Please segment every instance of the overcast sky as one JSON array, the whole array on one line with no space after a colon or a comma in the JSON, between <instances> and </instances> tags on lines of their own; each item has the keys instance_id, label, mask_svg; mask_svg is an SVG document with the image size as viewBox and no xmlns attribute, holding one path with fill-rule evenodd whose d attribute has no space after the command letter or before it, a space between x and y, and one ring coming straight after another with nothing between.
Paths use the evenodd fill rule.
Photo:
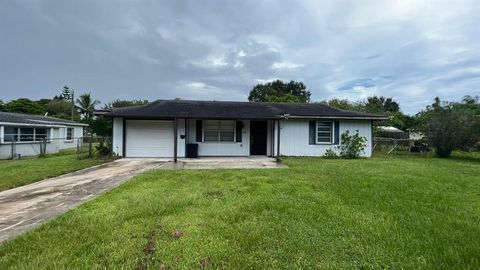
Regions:
<instances>
[{"instance_id":1,"label":"overcast sky","mask_svg":"<svg viewBox=\"0 0 480 270\"><path fill-rule=\"evenodd\" d=\"M458 100L466 94L480 95L480 5L478 0L426 1L417 0L325 1L262 1L258 0L152 1L108 1L92 0L72 1L0 0L0 99L7 100L23 97L34 99L55 96L65 84L75 89L76 93L89 92L103 103L116 99L170 99L175 98L211 100L246 100L253 85L275 79L304 81L311 93L313 101L334 98L362 99L373 94L391 97L399 101L404 112L414 113L431 102L435 96L450 100Z\"/></svg>"}]
</instances>

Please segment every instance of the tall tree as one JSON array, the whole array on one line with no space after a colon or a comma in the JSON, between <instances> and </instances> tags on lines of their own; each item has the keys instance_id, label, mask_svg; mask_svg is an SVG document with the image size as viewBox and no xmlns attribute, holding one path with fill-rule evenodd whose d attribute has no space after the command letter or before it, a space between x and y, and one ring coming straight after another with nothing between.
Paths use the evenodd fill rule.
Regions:
<instances>
[{"instance_id":1,"label":"tall tree","mask_svg":"<svg viewBox=\"0 0 480 270\"><path fill-rule=\"evenodd\" d=\"M100 104L100 101L96 100L92 98L90 93L86 93L79 96L76 101L77 105L77 107L79 110L84 119L88 121L89 120L93 117L94 110L96 105Z\"/></svg>"},{"instance_id":2,"label":"tall tree","mask_svg":"<svg viewBox=\"0 0 480 270\"><path fill-rule=\"evenodd\" d=\"M306 90L306 85L302 82L291 81L287 83L280 80L275 81L266 83L267 84L258 84L251 90L249 95L248 100L252 102L278 102L301 103L305 103L310 102L311 91Z\"/></svg>"},{"instance_id":3,"label":"tall tree","mask_svg":"<svg viewBox=\"0 0 480 270\"><path fill-rule=\"evenodd\" d=\"M5 105L3 101L4 100L0 100L0 111L4 111L5 109Z\"/></svg>"},{"instance_id":4,"label":"tall tree","mask_svg":"<svg viewBox=\"0 0 480 270\"><path fill-rule=\"evenodd\" d=\"M62 99L69 101L73 99L72 91L68 86L64 86L62 90L62 91L61 95Z\"/></svg>"},{"instance_id":5,"label":"tall tree","mask_svg":"<svg viewBox=\"0 0 480 270\"><path fill-rule=\"evenodd\" d=\"M441 157L448 157L453 150L467 150L480 140L480 119L477 114L476 109L468 106L464 103L442 102L437 96L434 103L418 114L421 124L422 130L426 136L431 145L435 147L436 153Z\"/></svg>"}]
</instances>

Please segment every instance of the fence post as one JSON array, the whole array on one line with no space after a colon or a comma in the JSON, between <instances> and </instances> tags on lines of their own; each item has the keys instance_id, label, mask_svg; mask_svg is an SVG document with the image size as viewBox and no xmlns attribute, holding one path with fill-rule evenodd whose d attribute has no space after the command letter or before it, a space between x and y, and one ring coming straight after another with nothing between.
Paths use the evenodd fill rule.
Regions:
<instances>
[{"instance_id":1,"label":"fence post","mask_svg":"<svg viewBox=\"0 0 480 270\"><path fill-rule=\"evenodd\" d=\"M11 158L12 160L16 157L14 157L15 153L14 146L14 142L12 139L11 144Z\"/></svg>"},{"instance_id":2,"label":"fence post","mask_svg":"<svg viewBox=\"0 0 480 270\"><path fill-rule=\"evenodd\" d=\"M91 130L90 129L89 140L89 157L91 158L93 155L93 149L92 145L93 141L93 134Z\"/></svg>"},{"instance_id":3,"label":"fence post","mask_svg":"<svg viewBox=\"0 0 480 270\"><path fill-rule=\"evenodd\" d=\"M78 161L80 158L79 153L80 155L80 138L77 138L76 153L76 157Z\"/></svg>"}]
</instances>

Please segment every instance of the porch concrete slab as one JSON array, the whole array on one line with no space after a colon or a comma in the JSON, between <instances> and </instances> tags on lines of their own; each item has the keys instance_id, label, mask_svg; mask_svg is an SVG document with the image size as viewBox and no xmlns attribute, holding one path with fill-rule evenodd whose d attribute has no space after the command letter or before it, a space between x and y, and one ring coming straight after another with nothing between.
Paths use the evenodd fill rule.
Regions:
<instances>
[{"instance_id":1,"label":"porch concrete slab","mask_svg":"<svg viewBox=\"0 0 480 270\"><path fill-rule=\"evenodd\" d=\"M124 158L105 164L93 167L57 177L40 181L27 185L0 192L0 242L2 242L43 223L50 220L83 203L94 198L103 193L119 185L134 176L149 169L158 168L165 164L165 161L154 159L134 159Z\"/></svg>"},{"instance_id":2,"label":"porch concrete slab","mask_svg":"<svg viewBox=\"0 0 480 270\"><path fill-rule=\"evenodd\" d=\"M177 163L171 162L166 164L161 168L182 169L267 169L284 168L288 167L283 163L279 162L274 158L262 156L251 156L247 157L211 157L189 158L180 158Z\"/></svg>"}]
</instances>

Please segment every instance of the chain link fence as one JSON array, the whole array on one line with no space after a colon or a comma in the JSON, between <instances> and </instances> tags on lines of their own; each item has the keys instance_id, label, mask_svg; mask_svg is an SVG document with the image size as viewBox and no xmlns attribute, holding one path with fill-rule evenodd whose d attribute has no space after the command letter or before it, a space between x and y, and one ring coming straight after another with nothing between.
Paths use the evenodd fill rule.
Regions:
<instances>
[{"instance_id":1,"label":"chain link fence","mask_svg":"<svg viewBox=\"0 0 480 270\"><path fill-rule=\"evenodd\" d=\"M375 137L373 140L373 153L375 156L386 157L393 157L406 158L418 156L422 156L427 155L430 151L430 149L426 143L422 140L416 140L405 138L395 138Z\"/></svg>"},{"instance_id":2,"label":"chain link fence","mask_svg":"<svg viewBox=\"0 0 480 270\"><path fill-rule=\"evenodd\" d=\"M88 135L84 137L76 137L69 139L63 138L46 138L36 139L22 138L18 139L14 138L3 142L2 147L8 148L8 157L3 158L16 159L20 159L27 156L37 156L42 157L48 155L55 154L61 151L69 151L75 154L77 159L93 158L99 156L108 156L112 154L112 138L110 137ZM6 152L7 148L2 151Z\"/></svg>"}]
</instances>

